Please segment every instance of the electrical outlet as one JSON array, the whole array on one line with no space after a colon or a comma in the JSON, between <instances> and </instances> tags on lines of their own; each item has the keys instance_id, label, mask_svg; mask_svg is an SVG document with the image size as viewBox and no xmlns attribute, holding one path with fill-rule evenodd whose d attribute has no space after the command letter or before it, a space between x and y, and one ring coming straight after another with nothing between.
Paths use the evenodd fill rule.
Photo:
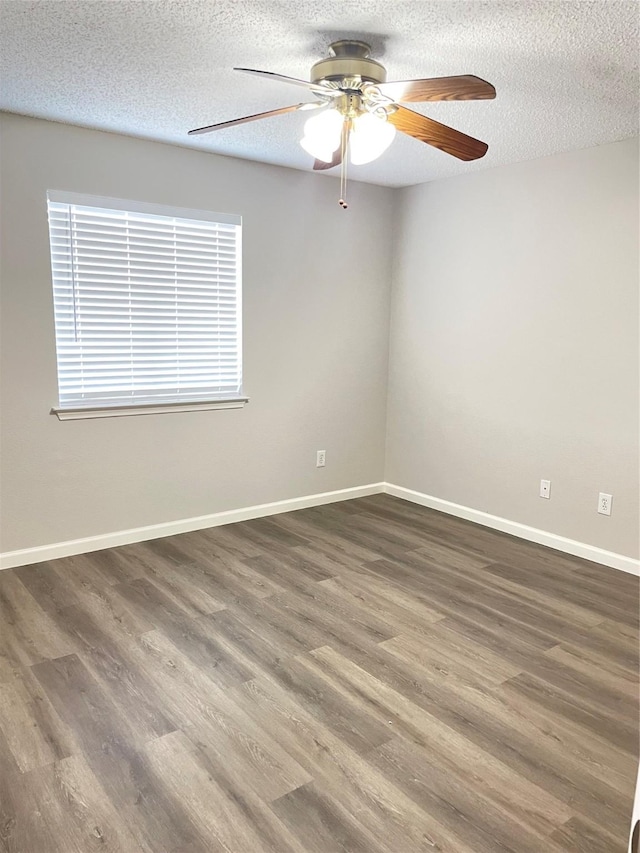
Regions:
<instances>
[{"instance_id":1,"label":"electrical outlet","mask_svg":"<svg viewBox=\"0 0 640 853\"><path fill-rule=\"evenodd\" d=\"M598 513L609 516L611 515L612 505L612 495L604 493L599 493L598 504Z\"/></svg>"},{"instance_id":2,"label":"electrical outlet","mask_svg":"<svg viewBox=\"0 0 640 853\"><path fill-rule=\"evenodd\" d=\"M550 495L551 481L542 479L540 482L540 488L539 495L541 498L550 499Z\"/></svg>"},{"instance_id":3,"label":"electrical outlet","mask_svg":"<svg viewBox=\"0 0 640 853\"><path fill-rule=\"evenodd\" d=\"M316 467L325 467L326 463L326 450L318 450L317 453L316 463Z\"/></svg>"}]
</instances>

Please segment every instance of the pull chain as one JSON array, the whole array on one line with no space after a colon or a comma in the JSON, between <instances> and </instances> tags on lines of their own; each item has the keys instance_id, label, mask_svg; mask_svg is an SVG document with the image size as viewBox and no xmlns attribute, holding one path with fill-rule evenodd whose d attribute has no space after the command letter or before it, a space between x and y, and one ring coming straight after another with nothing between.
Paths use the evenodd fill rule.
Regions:
<instances>
[{"instance_id":1,"label":"pull chain","mask_svg":"<svg viewBox=\"0 0 640 853\"><path fill-rule=\"evenodd\" d=\"M345 117L341 139L341 163L340 186L340 194L339 205L345 210L349 207L346 199L347 183L348 177L347 172L348 156L348 144L351 127L351 120Z\"/></svg>"}]
</instances>

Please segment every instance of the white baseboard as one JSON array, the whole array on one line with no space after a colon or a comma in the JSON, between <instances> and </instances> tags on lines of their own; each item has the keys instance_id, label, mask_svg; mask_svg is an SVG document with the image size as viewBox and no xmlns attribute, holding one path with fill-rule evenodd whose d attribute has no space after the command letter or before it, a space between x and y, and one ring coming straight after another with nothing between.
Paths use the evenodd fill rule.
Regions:
<instances>
[{"instance_id":1,"label":"white baseboard","mask_svg":"<svg viewBox=\"0 0 640 853\"><path fill-rule=\"evenodd\" d=\"M451 515L474 522L487 527L591 561L595 562L636 575L640 575L640 561L614 552L609 551L516 522L406 488L388 483L384 483L384 491L388 494Z\"/></svg>"},{"instance_id":2,"label":"white baseboard","mask_svg":"<svg viewBox=\"0 0 640 853\"><path fill-rule=\"evenodd\" d=\"M104 549L252 519L340 501L348 500L384 492L385 483L376 483L351 488L316 494L170 522L136 528L8 552L0 555L0 569L6 569Z\"/></svg>"},{"instance_id":3,"label":"white baseboard","mask_svg":"<svg viewBox=\"0 0 640 853\"><path fill-rule=\"evenodd\" d=\"M636 575L640 575L640 561L545 531L393 484L381 482L356 487L311 495L159 524L141 527L36 547L0 553L0 570L104 549L237 522L380 493L384 493L536 543L579 557Z\"/></svg>"}]
</instances>

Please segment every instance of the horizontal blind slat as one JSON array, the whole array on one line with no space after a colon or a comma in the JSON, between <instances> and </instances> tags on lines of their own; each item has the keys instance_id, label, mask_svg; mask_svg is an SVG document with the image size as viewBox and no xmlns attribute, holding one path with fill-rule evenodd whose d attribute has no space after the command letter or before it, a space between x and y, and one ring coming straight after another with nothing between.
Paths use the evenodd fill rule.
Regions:
<instances>
[{"instance_id":1,"label":"horizontal blind slat","mask_svg":"<svg viewBox=\"0 0 640 853\"><path fill-rule=\"evenodd\" d=\"M240 225L213 221L204 213L202 220L127 210L123 201L114 209L48 200L60 401L61 405L110 400L166 399L241 393L240 322Z\"/></svg>"}]
</instances>

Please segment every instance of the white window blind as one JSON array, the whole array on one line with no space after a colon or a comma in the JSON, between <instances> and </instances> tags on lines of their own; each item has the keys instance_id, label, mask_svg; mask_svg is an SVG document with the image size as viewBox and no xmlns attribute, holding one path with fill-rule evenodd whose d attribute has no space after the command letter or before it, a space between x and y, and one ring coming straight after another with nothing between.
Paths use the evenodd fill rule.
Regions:
<instances>
[{"instance_id":1,"label":"white window blind","mask_svg":"<svg viewBox=\"0 0 640 853\"><path fill-rule=\"evenodd\" d=\"M237 398L242 391L241 358L241 218L237 216L168 208L118 200L48 192L48 207L53 283L60 408L132 406Z\"/></svg>"}]
</instances>

